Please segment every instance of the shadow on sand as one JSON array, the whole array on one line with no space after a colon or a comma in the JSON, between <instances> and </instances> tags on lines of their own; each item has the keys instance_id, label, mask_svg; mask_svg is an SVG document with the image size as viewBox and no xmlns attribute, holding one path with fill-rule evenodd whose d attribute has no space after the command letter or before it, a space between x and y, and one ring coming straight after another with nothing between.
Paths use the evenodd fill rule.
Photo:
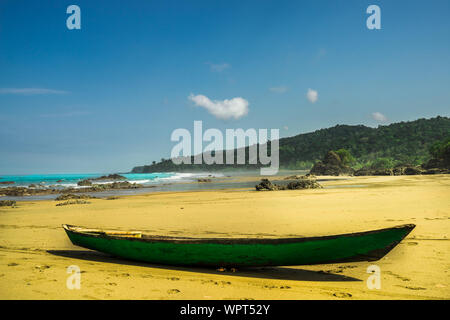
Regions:
<instances>
[{"instance_id":1,"label":"shadow on sand","mask_svg":"<svg viewBox=\"0 0 450 320\"><path fill-rule=\"evenodd\" d=\"M48 250L47 253L57 256L75 259L116 264L157 268L162 269L201 273L217 275L226 275L244 277L268 279L288 280L299 281L315 281L334 282L357 281L362 281L362 280L342 275L334 274L322 271L314 271L284 267L265 267L241 268L236 272L220 272L213 268L166 266L132 261L114 257L100 252L85 250Z\"/></svg>"}]
</instances>

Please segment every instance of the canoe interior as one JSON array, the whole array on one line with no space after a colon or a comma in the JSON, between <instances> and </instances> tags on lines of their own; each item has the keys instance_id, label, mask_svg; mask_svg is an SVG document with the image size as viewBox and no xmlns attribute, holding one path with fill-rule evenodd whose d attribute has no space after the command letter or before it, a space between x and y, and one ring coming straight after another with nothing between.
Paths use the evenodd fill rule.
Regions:
<instances>
[{"instance_id":1,"label":"canoe interior","mask_svg":"<svg viewBox=\"0 0 450 320\"><path fill-rule=\"evenodd\" d=\"M412 231L415 225L409 224L384 229L339 235L316 237L284 238L271 239L265 238L198 238L154 236L137 231L130 232L114 231L108 231L65 225L63 227L73 244L128 259L159 264L194 266L248 266L276 266L299 265L378 260L384 256Z\"/></svg>"}]
</instances>

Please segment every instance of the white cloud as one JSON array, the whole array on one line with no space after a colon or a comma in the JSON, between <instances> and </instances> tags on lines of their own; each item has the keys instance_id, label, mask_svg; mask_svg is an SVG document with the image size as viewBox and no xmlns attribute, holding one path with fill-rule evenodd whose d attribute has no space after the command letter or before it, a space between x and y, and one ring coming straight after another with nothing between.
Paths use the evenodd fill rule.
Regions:
<instances>
[{"instance_id":1,"label":"white cloud","mask_svg":"<svg viewBox=\"0 0 450 320\"><path fill-rule=\"evenodd\" d=\"M211 71L216 72L221 72L231 67L231 65L227 63L223 63L219 64L209 63L210 62L206 63L210 66Z\"/></svg>"},{"instance_id":2,"label":"white cloud","mask_svg":"<svg viewBox=\"0 0 450 320\"><path fill-rule=\"evenodd\" d=\"M284 86L281 86L277 87L273 87L269 88L270 91L275 93L279 93L281 94L287 92L288 88Z\"/></svg>"},{"instance_id":3,"label":"white cloud","mask_svg":"<svg viewBox=\"0 0 450 320\"><path fill-rule=\"evenodd\" d=\"M195 105L205 108L208 112L212 114L216 117L220 119L227 119L231 118L238 119L244 116L248 113L248 108L249 102L241 97L231 98L233 99L217 100L211 101L209 98L203 95L195 95L191 94L188 98L195 103Z\"/></svg>"},{"instance_id":4,"label":"white cloud","mask_svg":"<svg viewBox=\"0 0 450 320\"><path fill-rule=\"evenodd\" d=\"M0 94L7 94L28 95L34 95L53 94L65 94L69 92L65 91L59 90L40 88L0 88Z\"/></svg>"},{"instance_id":5,"label":"white cloud","mask_svg":"<svg viewBox=\"0 0 450 320\"><path fill-rule=\"evenodd\" d=\"M375 112L373 113L372 114L372 119L374 119L376 121L381 122L385 122L387 121L387 117L381 113L379 112Z\"/></svg>"},{"instance_id":6,"label":"white cloud","mask_svg":"<svg viewBox=\"0 0 450 320\"><path fill-rule=\"evenodd\" d=\"M307 99L312 103L315 103L318 99L318 92L314 90L309 88L306 95Z\"/></svg>"}]
</instances>

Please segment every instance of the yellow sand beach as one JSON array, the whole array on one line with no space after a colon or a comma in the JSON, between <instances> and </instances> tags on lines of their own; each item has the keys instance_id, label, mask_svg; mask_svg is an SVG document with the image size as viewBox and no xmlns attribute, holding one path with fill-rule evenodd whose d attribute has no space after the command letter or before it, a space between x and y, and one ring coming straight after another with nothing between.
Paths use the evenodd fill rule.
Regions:
<instances>
[{"instance_id":1,"label":"yellow sand beach","mask_svg":"<svg viewBox=\"0 0 450 320\"><path fill-rule=\"evenodd\" d=\"M0 207L0 299L450 299L450 238L450 175L432 175L428 176L348 177L321 183L328 188L320 189L261 192L235 189L206 191L158 193L121 197L115 200L93 199L87 204L56 206L56 201L19 202L16 208ZM150 265L118 259L72 245L61 227L63 223L98 228L145 231L151 234L220 237L278 237L327 235L363 231L410 223L418 225L413 232L381 261L308 266L259 268L230 271ZM81 289L69 290L66 285L67 267L75 265L81 269ZM371 264L379 265L381 272L381 289L369 289L365 283L369 275L366 271Z\"/></svg>"}]
</instances>

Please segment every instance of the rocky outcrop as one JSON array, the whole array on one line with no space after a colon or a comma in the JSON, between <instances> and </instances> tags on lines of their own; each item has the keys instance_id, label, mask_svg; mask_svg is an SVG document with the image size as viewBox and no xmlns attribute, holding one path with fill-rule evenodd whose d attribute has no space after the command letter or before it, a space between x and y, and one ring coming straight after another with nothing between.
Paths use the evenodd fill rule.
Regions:
<instances>
[{"instance_id":1,"label":"rocky outcrop","mask_svg":"<svg viewBox=\"0 0 450 320\"><path fill-rule=\"evenodd\" d=\"M403 171L404 173L404 175L419 175L423 173L425 171L418 167L405 167Z\"/></svg>"},{"instance_id":2,"label":"rocky outcrop","mask_svg":"<svg viewBox=\"0 0 450 320\"><path fill-rule=\"evenodd\" d=\"M354 176L391 176L395 175L393 169L383 169L385 168L378 169L366 168L362 168L356 171L355 170Z\"/></svg>"},{"instance_id":3,"label":"rocky outcrop","mask_svg":"<svg viewBox=\"0 0 450 320\"><path fill-rule=\"evenodd\" d=\"M288 183L287 188L289 190L305 189L309 189L322 188L322 186L313 179L302 179L304 180L299 180Z\"/></svg>"},{"instance_id":4,"label":"rocky outcrop","mask_svg":"<svg viewBox=\"0 0 450 320\"><path fill-rule=\"evenodd\" d=\"M57 194L64 194L77 193L94 192L105 191L115 189L131 189L144 188L142 184L131 183L127 181L120 181L122 182L117 182L101 184L94 184L90 186L83 188L63 188L65 189L57 188L41 187L37 188L17 187L10 187L0 188L0 196L27 196L34 195ZM146 186L149 188L155 186Z\"/></svg>"},{"instance_id":5,"label":"rocky outcrop","mask_svg":"<svg viewBox=\"0 0 450 320\"><path fill-rule=\"evenodd\" d=\"M82 180L77 183L78 186L92 186L92 182L90 180L86 179L84 180Z\"/></svg>"},{"instance_id":6,"label":"rocky outcrop","mask_svg":"<svg viewBox=\"0 0 450 320\"><path fill-rule=\"evenodd\" d=\"M388 169L376 169L368 167L357 170L354 174L356 176L389 176L412 175L422 175L437 174L441 174L450 173L450 170L446 169L438 168L434 168L424 169L423 166L403 165L399 165L391 169L387 168Z\"/></svg>"},{"instance_id":7,"label":"rocky outcrop","mask_svg":"<svg viewBox=\"0 0 450 320\"><path fill-rule=\"evenodd\" d=\"M78 186L91 186L93 185L93 181L117 181L126 180L127 178L121 175L117 174L109 174L111 175L106 175L99 177L95 178L87 179L82 180L77 183Z\"/></svg>"},{"instance_id":8,"label":"rocky outcrop","mask_svg":"<svg viewBox=\"0 0 450 320\"><path fill-rule=\"evenodd\" d=\"M322 188L322 186L318 183L317 183L315 179L298 179L300 180L290 182L286 185L280 185L274 184L270 181L267 179L262 179L260 183L255 186L255 187L257 191L265 191L288 190L308 189L317 188Z\"/></svg>"},{"instance_id":9,"label":"rocky outcrop","mask_svg":"<svg viewBox=\"0 0 450 320\"><path fill-rule=\"evenodd\" d=\"M27 196L31 195L50 194L49 189L44 189L21 187L7 187L3 188L0 188L0 195L5 196Z\"/></svg>"},{"instance_id":10,"label":"rocky outcrop","mask_svg":"<svg viewBox=\"0 0 450 320\"><path fill-rule=\"evenodd\" d=\"M329 175L333 176L348 175L354 175L354 169L344 164L337 153L333 151L329 151L325 156L323 160L316 163L310 171L310 174L315 175Z\"/></svg>"},{"instance_id":11,"label":"rocky outcrop","mask_svg":"<svg viewBox=\"0 0 450 320\"><path fill-rule=\"evenodd\" d=\"M10 200L0 200L0 207L5 206L14 206L16 205L16 201Z\"/></svg>"},{"instance_id":12,"label":"rocky outcrop","mask_svg":"<svg viewBox=\"0 0 450 320\"><path fill-rule=\"evenodd\" d=\"M91 179L89 180L96 181L109 181L122 180L126 180L126 177L123 176L118 174L109 174L111 175L107 175L96 178Z\"/></svg>"},{"instance_id":13,"label":"rocky outcrop","mask_svg":"<svg viewBox=\"0 0 450 320\"><path fill-rule=\"evenodd\" d=\"M450 174L450 169L440 168L433 168L425 170L422 174L427 174L425 175L432 174Z\"/></svg>"},{"instance_id":14,"label":"rocky outcrop","mask_svg":"<svg viewBox=\"0 0 450 320\"><path fill-rule=\"evenodd\" d=\"M259 191L267 190L269 191L280 190L280 186L273 184L267 179L262 179L260 183L255 186L256 190Z\"/></svg>"},{"instance_id":15,"label":"rocky outcrop","mask_svg":"<svg viewBox=\"0 0 450 320\"><path fill-rule=\"evenodd\" d=\"M450 162L445 160L446 159L430 159L429 161L423 164L422 164L421 168L425 170L425 174L449 174L450 172Z\"/></svg>"},{"instance_id":16,"label":"rocky outcrop","mask_svg":"<svg viewBox=\"0 0 450 320\"><path fill-rule=\"evenodd\" d=\"M82 188L84 192L91 192L104 191L114 189L134 189L143 187L143 185L134 183L131 183L127 181L116 181L116 182L101 184L92 184L90 187ZM69 190L70 192L74 189L70 188ZM68 191L63 191L66 192Z\"/></svg>"},{"instance_id":17,"label":"rocky outcrop","mask_svg":"<svg viewBox=\"0 0 450 320\"><path fill-rule=\"evenodd\" d=\"M308 173L309 174L303 175L294 175L285 177L284 180L295 180L312 179L316 179L316 176Z\"/></svg>"}]
</instances>

